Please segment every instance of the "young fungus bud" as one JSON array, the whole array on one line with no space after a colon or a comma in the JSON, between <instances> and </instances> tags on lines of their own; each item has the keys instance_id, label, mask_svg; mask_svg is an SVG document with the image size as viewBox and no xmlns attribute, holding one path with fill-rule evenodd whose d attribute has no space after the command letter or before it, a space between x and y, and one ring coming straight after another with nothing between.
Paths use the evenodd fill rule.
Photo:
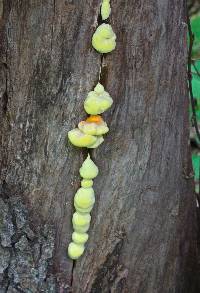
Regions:
<instances>
[{"instance_id":1,"label":"young fungus bud","mask_svg":"<svg viewBox=\"0 0 200 293\"><path fill-rule=\"evenodd\" d=\"M105 20L110 16L111 10L110 4L110 0L103 0L101 7L101 15L103 20Z\"/></svg>"},{"instance_id":2,"label":"young fungus bud","mask_svg":"<svg viewBox=\"0 0 200 293\"><path fill-rule=\"evenodd\" d=\"M83 179L81 182L81 187L85 188L89 188L93 186L93 180L87 179Z\"/></svg>"},{"instance_id":3,"label":"young fungus bud","mask_svg":"<svg viewBox=\"0 0 200 293\"><path fill-rule=\"evenodd\" d=\"M80 172L80 176L85 179L91 179L95 178L98 174L98 168L95 164L90 158L90 157L89 153L86 159L83 163L79 171Z\"/></svg>"}]
</instances>

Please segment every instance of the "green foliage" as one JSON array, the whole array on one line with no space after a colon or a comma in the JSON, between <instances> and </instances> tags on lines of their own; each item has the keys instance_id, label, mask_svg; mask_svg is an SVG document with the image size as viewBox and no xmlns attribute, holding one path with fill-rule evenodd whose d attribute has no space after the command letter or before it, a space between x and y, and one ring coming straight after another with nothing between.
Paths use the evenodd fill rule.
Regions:
<instances>
[{"instance_id":1,"label":"green foliage","mask_svg":"<svg viewBox=\"0 0 200 293\"><path fill-rule=\"evenodd\" d=\"M192 161L194 173L195 185L195 190L198 194L199 192L199 174L200 162L200 158L199 154L197 154L193 153L192 156Z\"/></svg>"},{"instance_id":2,"label":"green foliage","mask_svg":"<svg viewBox=\"0 0 200 293\"><path fill-rule=\"evenodd\" d=\"M194 16L191 19L191 24L192 30L195 36L195 40L194 41L192 53L193 53L193 57L200 57L200 14L198 14Z\"/></svg>"},{"instance_id":3,"label":"green foliage","mask_svg":"<svg viewBox=\"0 0 200 293\"><path fill-rule=\"evenodd\" d=\"M192 71L192 85L193 95L195 99L196 103L195 110L196 112L197 122L200 127L200 76L198 75L198 71L200 74L200 60L196 60L194 64L191 69ZM196 59L200 58L200 14L199 14L192 17L191 22L191 27L194 34L194 41L192 53L192 59ZM195 183L195 190L198 194L199 192L200 161L200 155L199 150L192 153L192 161L194 173ZM195 133L195 139L199 146L200 143ZM190 113L190 117L192 117L192 115L191 106L189 112Z\"/></svg>"}]
</instances>

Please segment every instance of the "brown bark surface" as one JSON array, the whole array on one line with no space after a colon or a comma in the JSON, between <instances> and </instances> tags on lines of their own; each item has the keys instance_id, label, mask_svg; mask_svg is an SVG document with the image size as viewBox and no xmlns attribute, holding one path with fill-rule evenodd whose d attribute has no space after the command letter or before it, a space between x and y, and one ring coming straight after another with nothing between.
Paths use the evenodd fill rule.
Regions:
<instances>
[{"instance_id":1,"label":"brown bark surface","mask_svg":"<svg viewBox=\"0 0 200 293\"><path fill-rule=\"evenodd\" d=\"M91 46L91 38L99 21L100 1L60 0L3 0L2 5L1 25L0 104L1 147L0 154L1 171L0 224L0 292L85 292L171 293L175 292L196 293L195 285L191 281L195 259L195 198L193 194L188 142L188 102L186 64L186 33L185 2L165 0L135 1L121 0L111 1L112 11L110 22L117 35L117 49L109 55L101 56ZM67 256L66 249L72 234L71 220L73 209L73 197L80 184L78 169L86 156L86 151L72 147L66 139L66 133L87 116L83 110L83 102L87 94L97 83L99 76L102 83L114 99L114 106L103 116L111 128L103 145L91 153L101 172L95 181L96 203L92 215L90 237L84 256L74 264Z\"/></svg>"}]
</instances>

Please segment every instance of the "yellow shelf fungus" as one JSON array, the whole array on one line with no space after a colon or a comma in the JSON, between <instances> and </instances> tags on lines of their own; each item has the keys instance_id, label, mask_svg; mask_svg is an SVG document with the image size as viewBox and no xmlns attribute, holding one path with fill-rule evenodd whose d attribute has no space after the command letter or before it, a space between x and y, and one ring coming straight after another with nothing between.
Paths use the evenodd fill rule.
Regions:
<instances>
[{"instance_id":1,"label":"yellow shelf fungus","mask_svg":"<svg viewBox=\"0 0 200 293\"><path fill-rule=\"evenodd\" d=\"M112 29L111 25L103 23L98 27L93 35L92 40L92 44L95 49L100 53L108 53L114 50L116 46L116 36Z\"/></svg>"},{"instance_id":2,"label":"yellow shelf fungus","mask_svg":"<svg viewBox=\"0 0 200 293\"><path fill-rule=\"evenodd\" d=\"M68 254L71 259L75 260L79 258L83 253L85 248L84 249L84 245L79 244L72 242L71 242L68 247Z\"/></svg>"},{"instance_id":3,"label":"yellow shelf fungus","mask_svg":"<svg viewBox=\"0 0 200 293\"><path fill-rule=\"evenodd\" d=\"M86 159L83 163L80 169L79 168L80 175L82 178L87 179L93 179L97 176L99 172L98 168L95 164L91 159L89 153Z\"/></svg>"},{"instance_id":4,"label":"yellow shelf fungus","mask_svg":"<svg viewBox=\"0 0 200 293\"><path fill-rule=\"evenodd\" d=\"M111 0L103 0L101 7L101 16L103 20L107 20L105 19L109 18L111 12L110 1Z\"/></svg>"},{"instance_id":5,"label":"yellow shelf fungus","mask_svg":"<svg viewBox=\"0 0 200 293\"><path fill-rule=\"evenodd\" d=\"M96 143L97 139L97 137L87 134L86 134L82 132L77 128L74 129L68 132L68 137L70 141L74 146L81 147L87 147Z\"/></svg>"},{"instance_id":6,"label":"yellow shelf fungus","mask_svg":"<svg viewBox=\"0 0 200 293\"><path fill-rule=\"evenodd\" d=\"M87 113L93 115L101 114L102 113L109 109L113 103L113 99L111 97L108 92L106 92L103 86L99 83L98 83L96 87L95 86L94 91L90 91L85 101L84 102L84 108Z\"/></svg>"},{"instance_id":7,"label":"yellow shelf fungus","mask_svg":"<svg viewBox=\"0 0 200 293\"><path fill-rule=\"evenodd\" d=\"M108 126L107 125L99 115L95 115L97 116L90 116L86 121L82 121L78 124L78 128L85 134L93 135L98 136L100 136L107 133L109 130ZM97 118L95 117L98 117L98 122L96 122Z\"/></svg>"},{"instance_id":8,"label":"yellow shelf fungus","mask_svg":"<svg viewBox=\"0 0 200 293\"><path fill-rule=\"evenodd\" d=\"M73 232L72 237L73 242L77 244L85 244L87 241L89 237L90 236L86 233Z\"/></svg>"}]
</instances>

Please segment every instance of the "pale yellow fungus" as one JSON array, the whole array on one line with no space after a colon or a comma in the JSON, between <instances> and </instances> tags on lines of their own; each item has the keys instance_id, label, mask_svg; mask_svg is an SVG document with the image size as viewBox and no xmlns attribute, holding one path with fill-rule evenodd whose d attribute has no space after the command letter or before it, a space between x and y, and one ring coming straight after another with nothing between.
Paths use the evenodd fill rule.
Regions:
<instances>
[{"instance_id":1,"label":"pale yellow fungus","mask_svg":"<svg viewBox=\"0 0 200 293\"><path fill-rule=\"evenodd\" d=\"M89 229L90 224L89 226L89 224L82 226L80 226L73 224L73 227L74 231L81 233L84 233L88 231Z\"/></svg>"},{"instance_id":2,"label":"pale yellow fungus","mask_svg":"<svg viewBox=\"0 0 200 293\"><path fill-rule=\"evenodd\" d=\"M104 140L103 136L98 136L97 139L97 141L93 144L87 147L88 148L96 148L101 144L105 141Z\"/></svg>"},{"instance_id":3,"label":"pale yellow fungus","mask_svg":"<svg viewBox=\"0 0 200 293\"><path fill-rule=\"evenodd\" d=\"M74 206L77 212L78 211L80 213L90 213L93 208L94 204L93 204L87 208L82 208L77 205L75 201L74 204Z\"/></svg>"},{"instance_id":4,"label":"pale yellow fungus","mask_svg":"<svg viewBox=\"0 0 200 293\"><path fill-rule=\"evenodd\" d=\"M98 137L87 134L86 134L82 132L77 128L74 129L68 132L68 137L70 141L74 146L81 147L87 147L93 144L97 141L97 138Z\"/></svg>"},{"instance_id":5,"label":"pale yellow fungus","mask_svg":"<svg viewBox=\"0 0 200 293\"><path fill-rule=\"evenodd\" d=\"M93 180L85 179L84 178L81 182L81 187L85 188L89 188L93 186Z\"/></svg>"},{"instance_id":6,"label":"pale yellow fungus","mask_svg":"<svg viewBox=\"0 0 200 293\"><path fill-rule=\"evenodd\" d=\"M71 259L75 260L77 259L83 254L84 250L84 245L75 243L73 242L71 242L68 247L68 254Z\"/></svg>"},{"instance_id":7,"label":"pale yellow fungus","mask_svg":"<svg viewBox=\"0 0 200 293\"><path fill-rule=\"evenodd\" d=\"M87 97L84 102L84 107L85 111L89 114L94 115L100 114L104 112L112 106L113 100L109 94L109 93L105 91L103 86L102 85L98 83L94 90L89 92Z\"/></svg>"},{"instance_id":8,"label":"pale yellow fungus","mask_svg":"<svg viewBox=\"0 0 200 293\"><path fill-rule=\"evenodd\" d=\"M90 236L86 233L73 232L72 235L72 239L74 243L81 244L85 244L87 241L89 237Z\"/></svg>"},{"instance_id":9,"label":"pale yellow fungus","mask_svg":"<svg viewBox=\"0 0 200 293\"><path fill-rule=\"evenodd\" d=\"M76 212L73 215L72 219L72 223L77 226L84 226L89 224L91 220L91 216L88 212L88 214L83 214Z\"/></svg>"},{"instance_id":10,"label":"pale yellow fungus","mask_svg":"<svg viewBox=\"0 0 200 293\"><path fill-rule=\"evenodd\" d=\"M79 188L75 195L74 199L74 203L79 207L82 209L86 209L91 207L94 203L95 201L95 197L93 188L81 188L83 187Z\"/></svg>"},{"instance_id":11,"label":"pale yellow fungus","mask_svg":"<svg viewBox=\"0 0 200 293\"><path fill-rule=\"evenodd\" d=\"M95 164L91 159L89 153L86 159L83 163L79 171L80 172L80 176L85 179L91 179L95 178L98 174L98 168Z\"/></svg>"},{"instance_id":12,"label":"pale yellow fungus","mask_svg":"<svg viewBox=\"0 0 200 293\"><path fill-rule=\"evenodd\" d=\"M101 7L101 15L103 20L107 20L105 19L109 18L111 12L110 1L111 0L103 0Z\"/></svg>"},{"instance_id":13,"label":"pale yellow fungus","mask_svg":"<svg viewBox=\"0 0 200 293\"><path fill-rule=\"evenodd\" d=\"M108 53L114 50L116 46L116 36L112 29L111 25L103 23L98 27L93 35L92 40L92 44L93 46L98 52L103 53Z\"/></svg>"},{"instance_id":14,"label":"pale yellow fungus","mask_svg":"<svg viewBox=\"0 0 200 293\"><path fill-rule=\"evenodd\" d=\"M78 127L83 133L91 135L100 136L107 133L109 130L108 126L107 125L103 120L103 118L101 122L87 122L88 118L86 121L81 121L78 125Z\"/></svg>"}]
</instances>

